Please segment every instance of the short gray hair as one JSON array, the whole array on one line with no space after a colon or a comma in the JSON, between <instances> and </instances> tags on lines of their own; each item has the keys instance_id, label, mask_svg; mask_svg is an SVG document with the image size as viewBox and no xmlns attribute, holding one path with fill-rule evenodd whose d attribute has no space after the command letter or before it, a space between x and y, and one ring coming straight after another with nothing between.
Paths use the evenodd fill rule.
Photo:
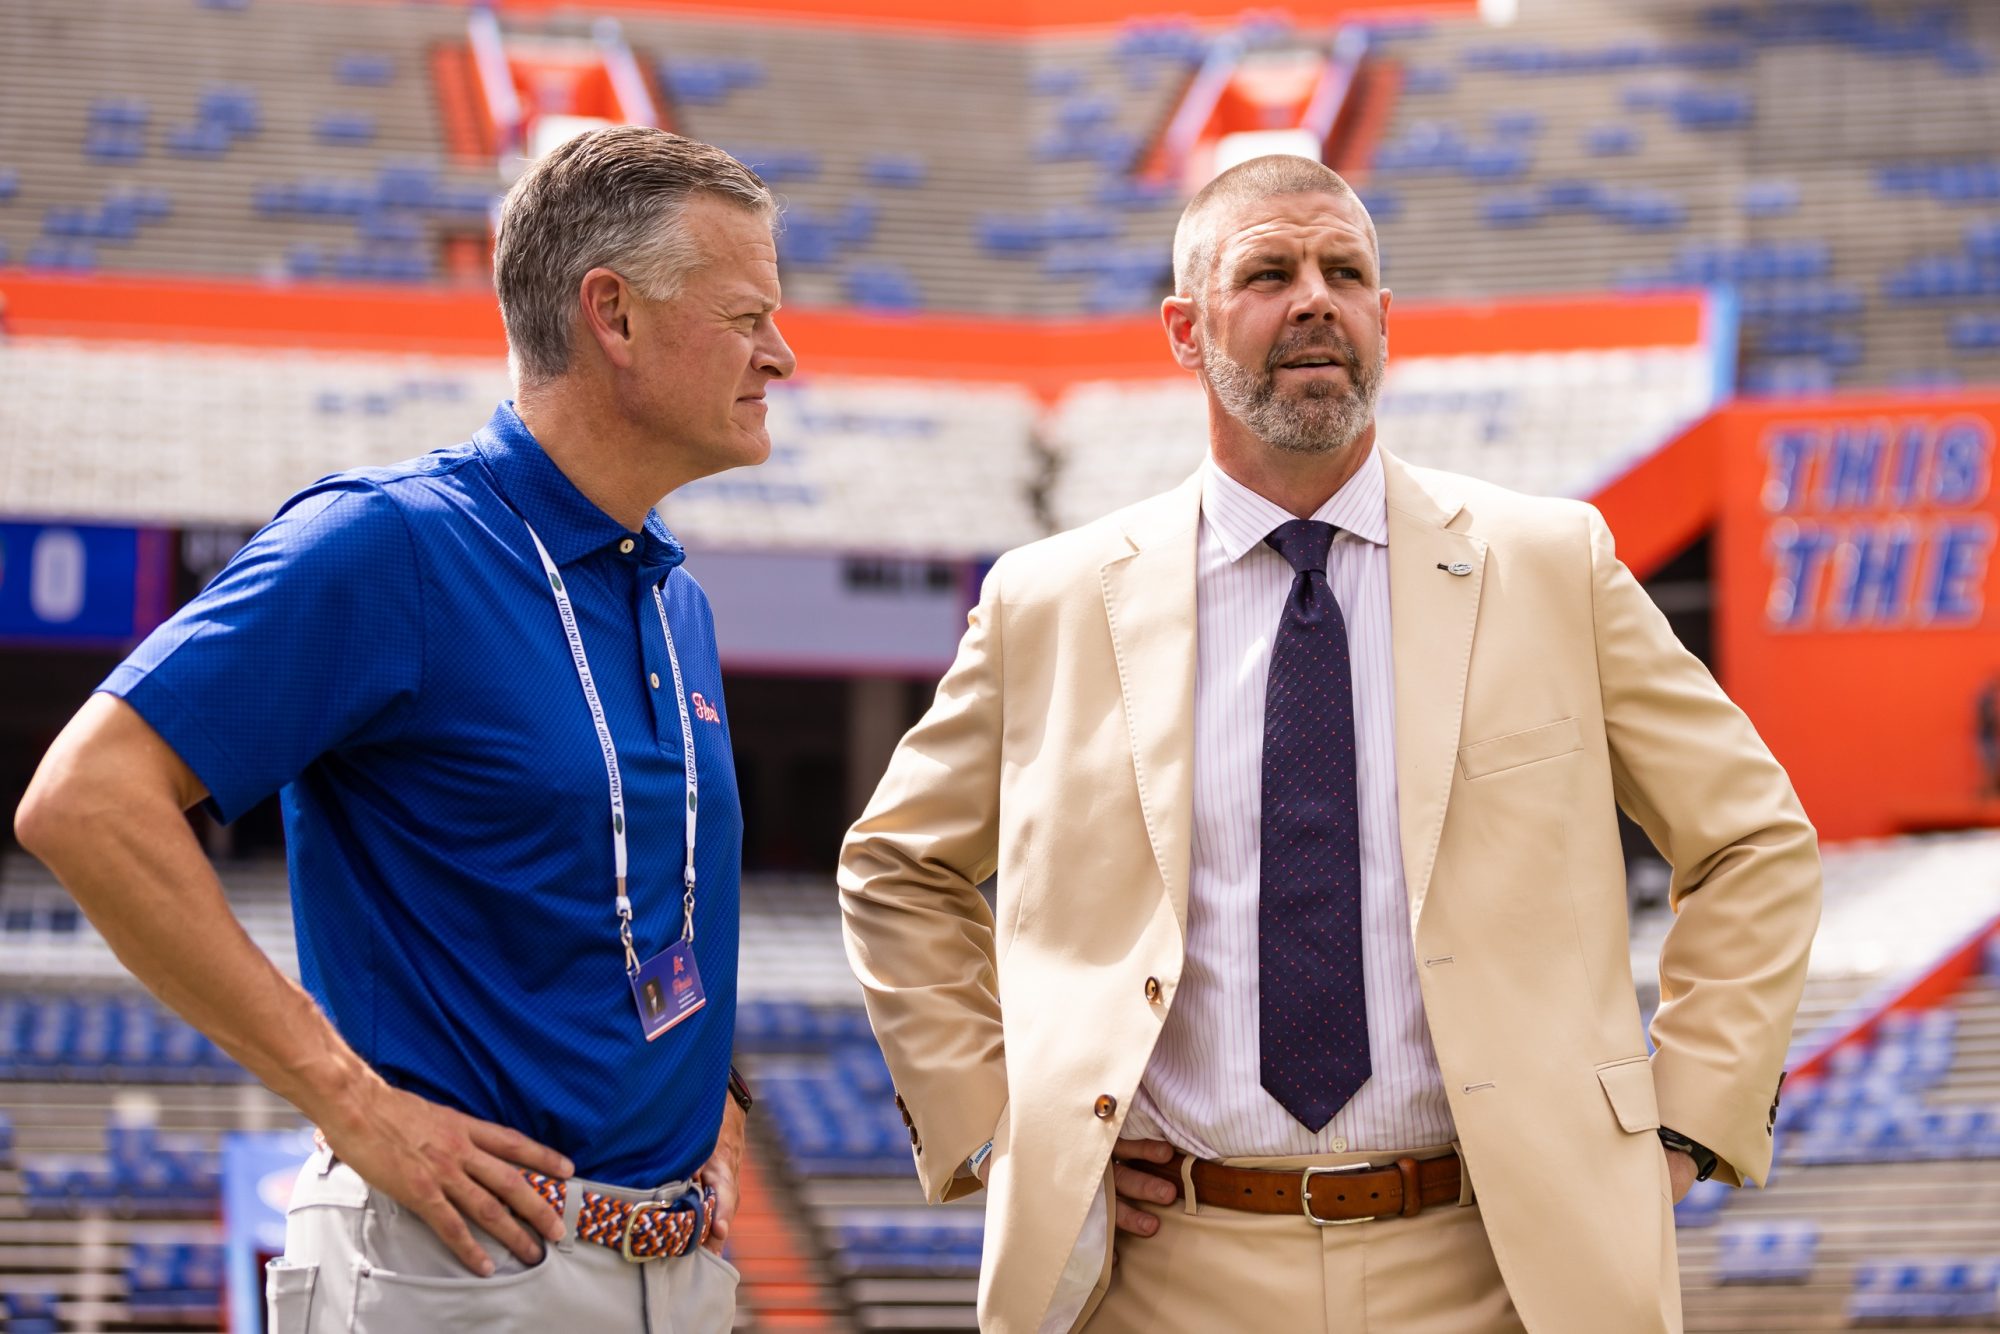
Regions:
<instances>
[{"instance_id":1,"label":"short gray hair","mask_svg":"<svg viewBox=\"0 0 2000 1334\"><path fill-rule=\"evenodd\" d=\"M1209 227L1212 214L1224 207L1258 199L1290 195L1321 193L1352 200L1361 209L1377 264L1379 279L1379 243L1373 222L1353 189L1338 173L1316 161L1293 155L1277 154L1250 159L1214 177L1186 206L1177 225L1173 248L1173 268L1176 295L1202 301L1215 257L1215 239Z\"/></svg>"},{"instance_id":2,"label":"short gray hair","mask_svg":"<svg viewBox=\"0 0 2000 1334\"><path fill-rule=\"evenodd\" d=\"M581 134L550 151L522 175L503 200L494 256L494 278L515 374L523 383L547 382L568 370L581 278L594 267L612 268L650 299L670 300L704 258L679 222L691 197L704 194L776 220L778 205L770 190L751 170L719 148L651 127L617 126Z\"/></svg>"}]
</instances>

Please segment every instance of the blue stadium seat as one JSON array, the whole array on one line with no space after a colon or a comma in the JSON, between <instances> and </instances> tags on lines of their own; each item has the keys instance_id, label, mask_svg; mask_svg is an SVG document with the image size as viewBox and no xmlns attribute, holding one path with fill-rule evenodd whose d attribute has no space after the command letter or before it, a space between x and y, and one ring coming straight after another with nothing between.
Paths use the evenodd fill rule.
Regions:
<instances>
[{"instance_id":1,"label":"blue stadium seat","mask_svg":"<svg viewBox=\"0 0 2000 1334\"><path fill-rule=\"evenodd\" d=\"M143 132L123 128L93 127L87 132L84 148L85 157L94 164L113 165L138 161L145 156L145 140Z\"/></svg>"},{"instance_id":2,"label":"blue stadium seat","mask_svg":"<svg viewBox=\"0 0 2000 1334\"><path fill-rule=\"evenodd\" d=\"M1631 126L1613 124L1596 126L1584 131L1584 148L1589 155L1602 157L1631 155L1638 152L1643 144L1642 134Z\"/></svg>"},{"instance_id":3,"label":"blue stadium seat","mask_svg":"<svg viewBox=\"0 0 2000 1334\"><path fill-rule=\"evenodd\" d=\"M2000 1265L1993 1261L1943 1257L1922 1261L1893 1261L1865 1263L1857 1268L1847 1305L1849 1320L1984 1320L2000 1314Z\"/></svg>"},{"instance_id":4,"label":"blue stadium seat","mask_svg":"<svg viewBox=\"0 0 2000 1334\"><path fill-rule=\"evenodd\" d=\"M321 143L339 145L365 145L374 142L377 131L375 118L367 113L350 111L323 114L315 123L315 138Z\"/></svg>"},{"instance_id":5,"label":"blue stadium seat","mask_svg":"<svg viewBox=\"0 0 2000 1334\"><path fill-rule=\"evenodd\" d=\"M60 1327L55 1293L11 1290L0 1294L0 1309L4 1309L7 1315L6 1327L10 1334L56 1334Z\"/></svg>"},{"instance_id":6,"label":"blue stadium seat","mask_svg":"<svg viewBox=\"0 0 2000 1334\"><path fill-rule=\"evenodd\" d=\"M385 54L367 53L345 53L338 58L335 69L336 80L344 85L374 87L386 86L394 80L395 64L393 57Z\"/></svg>"},{"instance_id":7,"label":"blue stadium seat","mask_svg":"<svg viewBox=\"0 0 2000 1334\"><path fill-rule=\"evenodd\" d=\"M1796 181L1768 179L1747 183L1738 195L1738 205L1747 217L1766 218L1784 216L1796 211L1800 202L1800 191Z\"/></svg>"},{"instance_id":8,"label":"blue stadium seat","mask_svg":"<svg viewBox=\"0 0 2000 1334\"><path fill-rule=\"evenodd\" d=\"M754 171L768 184L817 179L821 172L821 161L818 154L803 150L790 150L766 146L744 147L729 145L725 149Z\"/></svg>"},{"instance_id":9,"label":"blue stadium seat","mask_svg":"<svg viewBox=\"0 0 2000 1334\"><path fill-rule=\"evenodd\" d=\"M1357 194L1372 219L1379 224L1394 221L1402 216L1404 205L1403 196L1395 190L1377 185L1357 190Z\"/></svg>"},{"instance_id":10,"label":"blue stadium seat","mask_svg":"<svg viewBox=\"0 0 2000 1334\"><path fill-rule=\"evenodd\" d=\"M178 157L195 158L213 158L225 154L233 142L233 137L224 125L206 122L198 122L194 124L174 127L168 132L167 145L169 152Z\"/></svg>"},{"instance_id":11,"label":"blue stadium seat","mask_svg":"<svg viewBox=\"0 0 2000 1334\"><path fill-rule=\"evenodd\" d=\"M200 123L222 127L232 138L256 135L262 128L261 104L254 90L241 86L215 85L204 90L197 106L197 116Z\"/></svg>"},{"instance_id":12,"label":"blue stadium seat","mask_svg":"<svg viewBox=\"0 0 2000 1334\"><path fill-rule=\"evenodd\" d=\"M1598 212L1607 219L1638 230L1671 230L1682 226L1686 219L1686 208L1675 198L1663 191L1648 187L1607 188L1599 193Z\"/></svg>"},{"instance_id":13,"label":"blue stadium seat","mask_svg":"<svg viewBox=\"0 0 2000 1334\"><path fill-rule=\"evenodd\" d=\"M1805 1282L1811 1277L1820 1235L1818 1225L1804 1220L1764 1221L1733 1225L1717 1234L1716 1280L1721 1283Z\"/></svg>"},{"instance_id":14,"label":"blue stadium seat","mask_svg":"<svg viewBox=\"0 0 2000 1334\"><path fill-rule=\"evenodd\" d=\"M219 1244L135 1242L128 1252L126 1272L129 1305L135 1318L179 1322L214 1318L221 1304L224 1273L224 1249Z\"/></svg>"},{"instance_id":15,"label":"blue stadium seat","mask_svg":"<svg viewBox=\"0 0 2000 1334\"><path fill-rule=\"evenodd\" d=\"M1084 83L1082 71L1064 67L1043 67L1035 70L1030 74L1029 87L1031 94L1041 96L1068 96L1081 90Z\"/></svg>"},{"instance_id":16,"label":"blue stadium seat","mask_svg":"<svg viewBox=\"0 0 2000 1334\"><path fill-rule=\"evenodd\" d=\"M871 185L890 188L916 188L925 184L928 178L928 167L921 155L878 153L869 156L863 164L864 179Z\"/></svg>"},{"instance_id":17,"label":"blue stadium seat","mask_svg":"<svg viewBox=\"0 0 2000 1334\"><path fill-rule=\"evenodd\" d=\"M1748 124L1753 118L1753 101L1745 91L1708 88L1685 88L1676 91L1667 98L1665 108L1681 128L1700 131L1739 128Z\"/></svg>"},{"instance_id":18,"label":"blue stadium seat","mask_svg":"<svg viewBox=\"0 0 2000 1334\"><path fill-rule=\"evenodd\" d=\"M1533 192L1518 192L1509 194L1487 196L1481 204L1481 219L1487 226L1511 228L1535 225L1543 219L1545 212L1541 198Z\"/></svg>"},{"instance_id":19,"label":"blue stadium seat","mask_svg":"<svg viewBox=\"0 0 2000 1334\"><path fill-rule=\"evenodd\" d=\"M686 105L710 106L722 103L737 90L761 86L766 80L766 70L762 62L749 58L672 58L660 61L656 68L660 80L672 98Z\"/></svg>"},{"instance_id":20,"label":"blue stadium seat","mask_svg":"<svg viewBox=\"0 0 2000 1334\"><path fill-rule=\"evenodd\" d=\"M1122 25L1114 45L1114 53L1124 60L1151 60L1166 63L1196 64L1207 57L1210 42L1184 17L1168 17L1155 19L1133 19Z\"/></svg>"},{"instance_id":21,"label":"blue stadium seat","mask_svg":"<svg viewBox=\"0 0 2000 1334\"><path fill-rule=\"evenodd\" d=\"M29 269L48 272L88 273L95 271L97 265L95 248L86 243L73 241L69 242L41 241L30 245L24 254L24 264Z\"/></svg>"},{"instance_id":22,"label":"blue stadium seat","mask_svg":"<svg viewBox=\"0 0 2000 1334\"><path fill-rule=\"evenodd\" d=\"M1527 110L1503 110L1488 115L1487 125L1489 133L1500 138L1524 138L1539 135L1544 127L1543 116L1538 112Z\"/></svg>"},{"instance_id":23,"label":"blue stadium seat","mask_svg":"<svg viewBox=\"0 0 2000 1334\"><path fill-rule=\"evenodd\" d=\"M1095 130L1110 123L1115 118L1116 108L1111 99L1099 96L1073 97L1060 105L1057 111L1058 124L1065 132L1078 133Z\"/></svg>"},{"instance_id":24,"label":"blue stadium seat","mask_svg":"<svg viewBox=\"0 0 2000 1334\"><path fill-rule=\"evenodd\" d=\"M1410 66L1405 69L1400 91L1407 96L1437 95L1450 92L1456 85L1456 75L1448 68L1437 66Z\"/></svg>"},{"instance_id":25,"label":"blue stadium seat","mask_svg":"<svg viewBox=\"0 0 2000 1334\"><path fill-rule=\"evenodd\" d=\"M870 310L913 311L921 306L922 298L913 276L902 265L884 262L853 265L846 274L844 285L848 300L857 307Z\"/></svg>"}]
</instances>

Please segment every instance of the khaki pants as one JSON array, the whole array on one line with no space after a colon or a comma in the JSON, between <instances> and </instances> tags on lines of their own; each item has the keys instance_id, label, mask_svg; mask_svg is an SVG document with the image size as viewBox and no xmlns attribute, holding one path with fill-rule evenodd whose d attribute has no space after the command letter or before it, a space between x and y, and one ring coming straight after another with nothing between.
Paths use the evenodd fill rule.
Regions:
<instances>
[{"instance_id":1,"label":"khaki pants","mask_svg":"<svg viewBox=\"0 0 2000 1334\"><path fill-rule=\"evenodd\" d=\"M1319 1228L1305 1218L1245 1213L1202 1203L1141 1206L1162 1224L1151 1238L1116 1232L1112 1277L1099 1305L1083 1325L1089 1334L1164 1334L1169 1331L1250 1331L1288 1334L1523 1334L1469 1191L1459 1206L1436 1206L1412 1217ZM1346 1155L1331 1157L1227 1160L1231 1165L1284 1168L1392 1161L1395 1155ZM1446 1150L1432 1149L1413 1156L1435 1157Z\"/></svg>"},{"instance_id":2,"label":"khaki pants","mask_svg":"<svg viewBox=\"0 0 2000 1334\"><path fill-rule=\"evenodd\" d=\"M632 1263L608 1248L575 1238L575 1215L585 1188L626 1200L678 1198L685 1182L641 1192L575 1180L568 1185L565 1240L548 1246L541 1263L528 1267L475 1226L473 1231L496 1263L493 1277L475 1277L446 1249L423 1221L370 1187L323 1148L302 1169L287 1210L285 1255L267 1268L268 1329L274 1334L449 1334L453 1331L536 1334L569 1330L603 1334L721 1334L733 1325L738 1275L732 1265L700 1246L684 1256Z\"/></svg>"}]
</instances>

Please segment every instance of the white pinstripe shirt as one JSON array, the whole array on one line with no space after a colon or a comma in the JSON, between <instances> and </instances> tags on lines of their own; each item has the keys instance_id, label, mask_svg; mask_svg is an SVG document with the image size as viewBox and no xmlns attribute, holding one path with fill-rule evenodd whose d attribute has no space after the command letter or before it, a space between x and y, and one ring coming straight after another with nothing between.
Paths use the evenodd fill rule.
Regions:
<instances>
[{"instance_id":1,"label":"white pinstripe shirt","mask_svg":"<svg viewBox=\"0 0 2000 1334\"><path fill-rule=\"evenodd\" d=\"M1293 515L1230 477L1210 459L1204 466L1198 551L1193 820L1185 964L1178 990L1127 1122L1126 1135L1161 1138L1202 1157L1270 1156L1413 1148L1448 1143L1455 1133L1420 996L1399 841L1386 506L1382 460L1373 448L1359 471L1311 517L1340 529L1328 557L1328 578L1348 628L1355 704L1364 963L1372 1076L1317 1135L1298 1122L1261 1087L1259 1071L1258 931L1263 723L1270 655L1295 572L1263 539Z\"/></svg>"}]
</instances>

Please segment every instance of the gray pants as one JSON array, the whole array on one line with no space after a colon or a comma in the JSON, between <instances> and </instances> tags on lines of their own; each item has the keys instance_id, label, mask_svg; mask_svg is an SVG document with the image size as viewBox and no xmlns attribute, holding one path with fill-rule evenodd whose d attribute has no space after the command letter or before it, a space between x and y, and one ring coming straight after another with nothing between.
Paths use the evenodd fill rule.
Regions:
<instances>
[{"instance_id":1,"label":"gray pants","mask_svg":"<svg viewBox=\"0 0 2000 1334\"><path fill-rule=\"evenodd\" d=\"M322 1149L302 1168L287 1211L285 1255L267 1266L268 1327L273 1334L429 1334L453 1331L540 1334L553 1330L589 1331L593 1334L720 1334L733 1326L739 1273L728 1262L701 1246L680 1257L628 1263L617 1251L575 1237L576 1214L585 1188L624 1200L679 1198L686 1182L644 1192L572 1179L567 1188L566 1238L547 1247L542 1262L529 1267L475 1226L472 1231L495 1261L495 1275L483 1279L469 1272L425 1224Z\"/></svg>"}]
</instances>

